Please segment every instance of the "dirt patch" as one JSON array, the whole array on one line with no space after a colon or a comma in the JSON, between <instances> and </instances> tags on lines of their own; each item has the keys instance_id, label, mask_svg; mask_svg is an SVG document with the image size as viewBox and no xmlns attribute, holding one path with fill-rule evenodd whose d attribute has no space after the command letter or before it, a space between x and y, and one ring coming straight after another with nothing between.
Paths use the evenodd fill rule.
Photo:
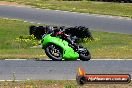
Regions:
<instances>
[{"instance_id":1,"label":"dirt patch","mask_svg":"<svg viewBox=\"0 0 132 88\"><path fill-rule=\"evenodd\" d=\"M4 5L8 6L6 5L10 6L14 6L21 7L25 7L25 5L19 4L15 2L12 2L0 1L0 5Z\"/></svg>"}]
</instances>

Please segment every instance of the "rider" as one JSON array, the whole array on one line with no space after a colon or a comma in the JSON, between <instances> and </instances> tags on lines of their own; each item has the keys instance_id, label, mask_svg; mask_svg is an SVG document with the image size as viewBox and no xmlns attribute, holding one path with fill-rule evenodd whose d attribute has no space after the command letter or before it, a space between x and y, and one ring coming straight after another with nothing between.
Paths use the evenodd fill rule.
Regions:
<instances>
[{"instance_id":1,"label":"rider","mask_svg":"<svg viewBox=\"0 0 132 88\"><path fill-rule=\"evenodd\" d=\"M62 31L57 27L48 26L47 28L47 32L48 34L52 33L52 36L60 36L62 37L60 38L65 40L72 45L73 45L75 50L78 50L78 46L71 40L70 36L64 33L64 31Z\"/></svg>"}]
</instances>

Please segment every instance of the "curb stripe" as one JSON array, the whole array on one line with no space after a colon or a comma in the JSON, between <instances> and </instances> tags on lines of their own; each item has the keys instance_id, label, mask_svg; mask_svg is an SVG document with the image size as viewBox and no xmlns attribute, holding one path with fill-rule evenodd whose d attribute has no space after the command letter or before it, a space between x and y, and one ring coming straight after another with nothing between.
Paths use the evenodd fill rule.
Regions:
<instances>
[{"instance_id":1,"label":"curb stripe","mask_svg":"<svg viewBox=\"0 0 132 88\"><path fill-rule=\"evenodd\" d=\"M27 59L4 59L7 60L15 60L13 61L18 60L29 60Z\"/></svg>"}]
</instances>

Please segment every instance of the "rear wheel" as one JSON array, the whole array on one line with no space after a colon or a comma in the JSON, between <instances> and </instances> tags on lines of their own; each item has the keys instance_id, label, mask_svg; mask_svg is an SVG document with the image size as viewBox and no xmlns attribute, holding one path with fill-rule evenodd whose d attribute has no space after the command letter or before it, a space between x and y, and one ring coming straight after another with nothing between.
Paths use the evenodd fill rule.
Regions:
<instances>
[{"instance_id":1,"label":"rear wheel","mask_svg":"<svg viewBox=\"0 0 132 88\"><path fill-rule=\"evenodd\" d=\"M60 47L54 44L49 44L51 45L47 45L45 49L45 52L47 56L51 59L55 61L61 61L62 59L62 51Z\"/></svg>"},{"instance_id":2,"label":"rear wheel","mask_svg":"<svg viewBox=\"0 0 132 88\"><path fill-rule=\"evenodd\" d=\"M86 49L82 49L79 55L80 60L85 61L87 61L91 59L91 55L90 52Z\"/></svg>"}]
</instances>

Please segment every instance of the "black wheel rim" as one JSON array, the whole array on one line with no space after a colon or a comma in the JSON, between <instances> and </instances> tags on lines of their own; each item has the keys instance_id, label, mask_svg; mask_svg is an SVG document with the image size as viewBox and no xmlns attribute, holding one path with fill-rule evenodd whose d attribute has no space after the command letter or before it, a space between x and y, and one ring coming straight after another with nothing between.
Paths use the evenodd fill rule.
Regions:
<instances>
[{"instance_id":1,"label":"black wheel rim","mask_svg":"<svg viewBox=\"0 0 132 88\"><path fill-rule=\"evenodd\" d=\"M89 55L88 52L81 53L84 55L87 56Z\"/></svg>"},{"instance_id":2,"label":"black wheel rim","mask_svg":"<svg viewBox=\"0 0 132 88\"><path fill-rule=\"evenodd\" d=\"M85 55L83 56L88 56L89 54L90 53L86 50L82 51L81 54Z\"/></svg>"},{"instance_id":3,"label":"black wheel rim","mask_svg":"<svg viewBox=\"0 0 132 88\"><path fill-rule=\"evenodd\" d=\"M61 56L61 51L60 50L57 46L53 45L49 45L51 46L48 46L48 48L50 55L51 55L59 59L60 59L62 55Z\"/></svg>"}]
</instances>

